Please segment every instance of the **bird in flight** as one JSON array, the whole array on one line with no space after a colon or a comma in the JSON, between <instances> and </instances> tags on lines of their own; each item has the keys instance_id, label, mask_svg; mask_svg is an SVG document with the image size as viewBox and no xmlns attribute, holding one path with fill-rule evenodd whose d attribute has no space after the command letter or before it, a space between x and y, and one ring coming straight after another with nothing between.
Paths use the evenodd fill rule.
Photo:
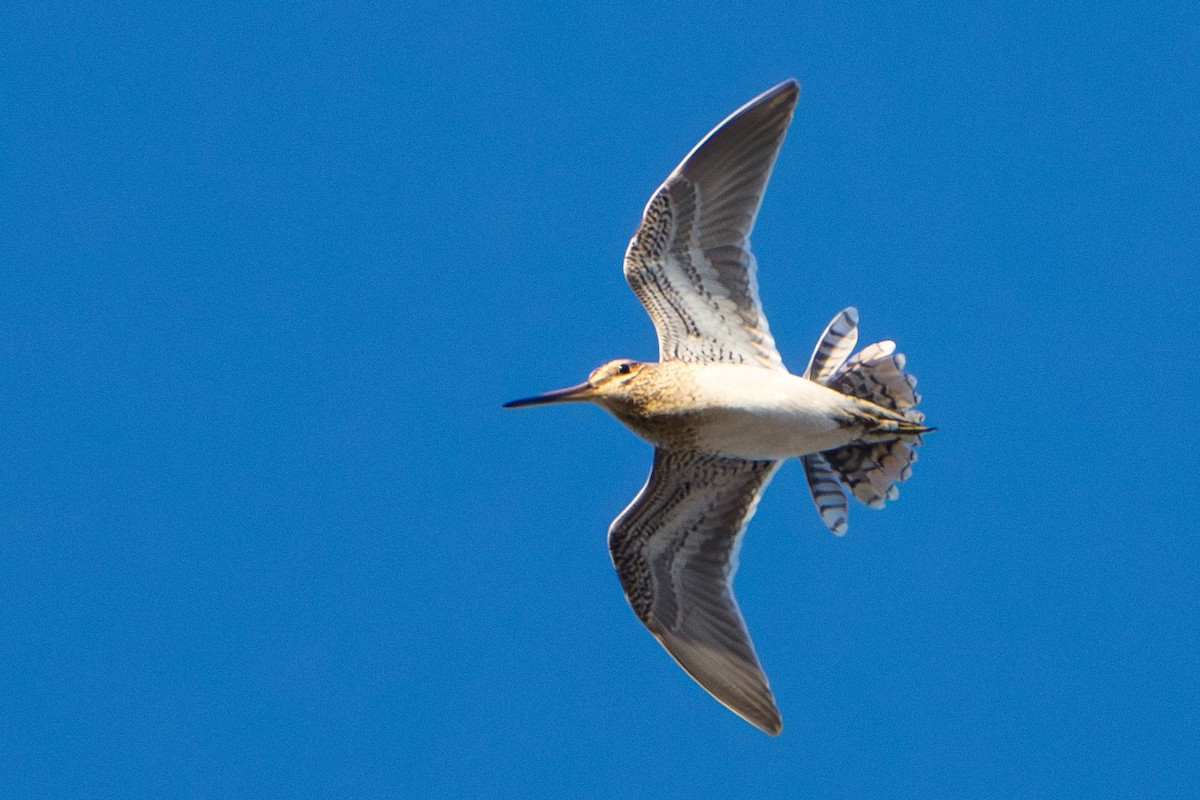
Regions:
<instances>
[{"instance_id":1,"label":"bird in flight","mask_svg":"<svg viewBox=\"0 0 1200 800\"><path fill-rule=\"evenodd\" d=\"M779 734L783 723L731 589L742 535L765 487L785 458L799 457L820 518L837 536L847 532L847 491L869 507L878 508L898 495L896 484L909 476L925 427L913 378L891 340L870 345L856 354L858 314L853 307L840 311L825 329L803 373L792 375L782 363L761 306L749 236L799 95L799 83L788 79L740 107L699 142L652 195L624 257L624 275L654 323L659 341L659 362L615 360L598 367L579 385L508 403L506 408L585 400L599 405L656 448L649 478L632 503L614 520L607 535L610 553L630 607L685 672L728 708L768 734Z\"/></svg>"}]
</instances>

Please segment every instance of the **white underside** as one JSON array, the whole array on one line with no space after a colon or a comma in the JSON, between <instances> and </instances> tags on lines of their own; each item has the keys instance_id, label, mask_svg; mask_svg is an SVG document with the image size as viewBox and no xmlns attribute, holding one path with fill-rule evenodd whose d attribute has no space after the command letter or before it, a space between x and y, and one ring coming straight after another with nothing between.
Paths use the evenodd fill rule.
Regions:
<instances>
[{"instance_id":1,"label":"white underside","mask_svg":"<svg viewBox=\"0 0 1200 800\"><path fill-rule=\"evenodd\" d=\"M857 431L838 423L852 403L846 396L807 379L779 370L732 364L707 364L702 368L690 370L696 396L692 423L698 430L701 450L752 460L771 460L803 455L843 446L856 439Z\"/></svg>"}]
</instances>

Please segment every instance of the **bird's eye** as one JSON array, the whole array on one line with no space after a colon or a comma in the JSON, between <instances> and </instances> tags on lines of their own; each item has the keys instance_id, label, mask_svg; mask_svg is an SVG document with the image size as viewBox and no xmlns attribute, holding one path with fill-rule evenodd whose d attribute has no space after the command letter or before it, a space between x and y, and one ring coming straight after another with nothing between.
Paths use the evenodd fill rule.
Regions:
<instances>
[{"instance_id":1,"label":"bird's eye","mask_svg":"<svg viewBox=\"0 0 1200 800\"><path fill-rule=\"evenodd\" d=\"M621 363L618 367L618 374L623 375L629 374L631 370L631 364L627 362L625 363Z\"/></svg>"}]
</instances>

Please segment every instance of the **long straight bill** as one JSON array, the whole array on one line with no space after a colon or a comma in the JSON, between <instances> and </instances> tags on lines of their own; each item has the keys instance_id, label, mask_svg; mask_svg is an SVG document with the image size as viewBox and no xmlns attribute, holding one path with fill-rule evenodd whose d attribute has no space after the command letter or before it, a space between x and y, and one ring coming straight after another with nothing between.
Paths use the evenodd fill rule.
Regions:
<instances>
[{"instance_id":1,"label":"long straight bill","mask_svg":"<svg viewBox=\"0 0 1200 800\"><path fill-rule=\"evenodd\" d=\"M578 385L548 392L528 398L511 401L504 404L503 408L508 408L587 400L591 398L591 386L585 382Z\"/></svg>"}]
</instances>

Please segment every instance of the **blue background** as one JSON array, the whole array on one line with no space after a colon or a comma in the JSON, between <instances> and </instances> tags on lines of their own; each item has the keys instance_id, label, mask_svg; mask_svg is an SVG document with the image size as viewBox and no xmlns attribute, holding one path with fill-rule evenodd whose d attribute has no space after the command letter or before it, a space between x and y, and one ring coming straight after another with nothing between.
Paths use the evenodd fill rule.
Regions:
<instances>
[{"instance_id":1,"label":"blue background","mask_svg":"<svg viewBox=\"0 0 1200 800\"><path fill-rule=\"evenodd\" d=\"M0 27L0 791L6 797L1200 797L1200 598L1196 432L1200 161L1200 15L1195 4L920 4L901 10L828 2L514 5L443 3L346 4L5 4ZM654 332L622 278L619 259L651 190L710 127L750 97L791 75L805 88L754 235L764 303L786 362L799 370L826 321L845 304L861 308L864 341L895 337L920 379L933 434L900 500L881 513L854 506L845 540L822 529L794 462L779 473L748 533L736 590L786 722L773 740L718 706L673 664L629 612L606 554L605 529L645 480L651 449L594 407L502 411L501 401L576 382L610 357L654 358Z\"/></svg>"}]
</instances>

